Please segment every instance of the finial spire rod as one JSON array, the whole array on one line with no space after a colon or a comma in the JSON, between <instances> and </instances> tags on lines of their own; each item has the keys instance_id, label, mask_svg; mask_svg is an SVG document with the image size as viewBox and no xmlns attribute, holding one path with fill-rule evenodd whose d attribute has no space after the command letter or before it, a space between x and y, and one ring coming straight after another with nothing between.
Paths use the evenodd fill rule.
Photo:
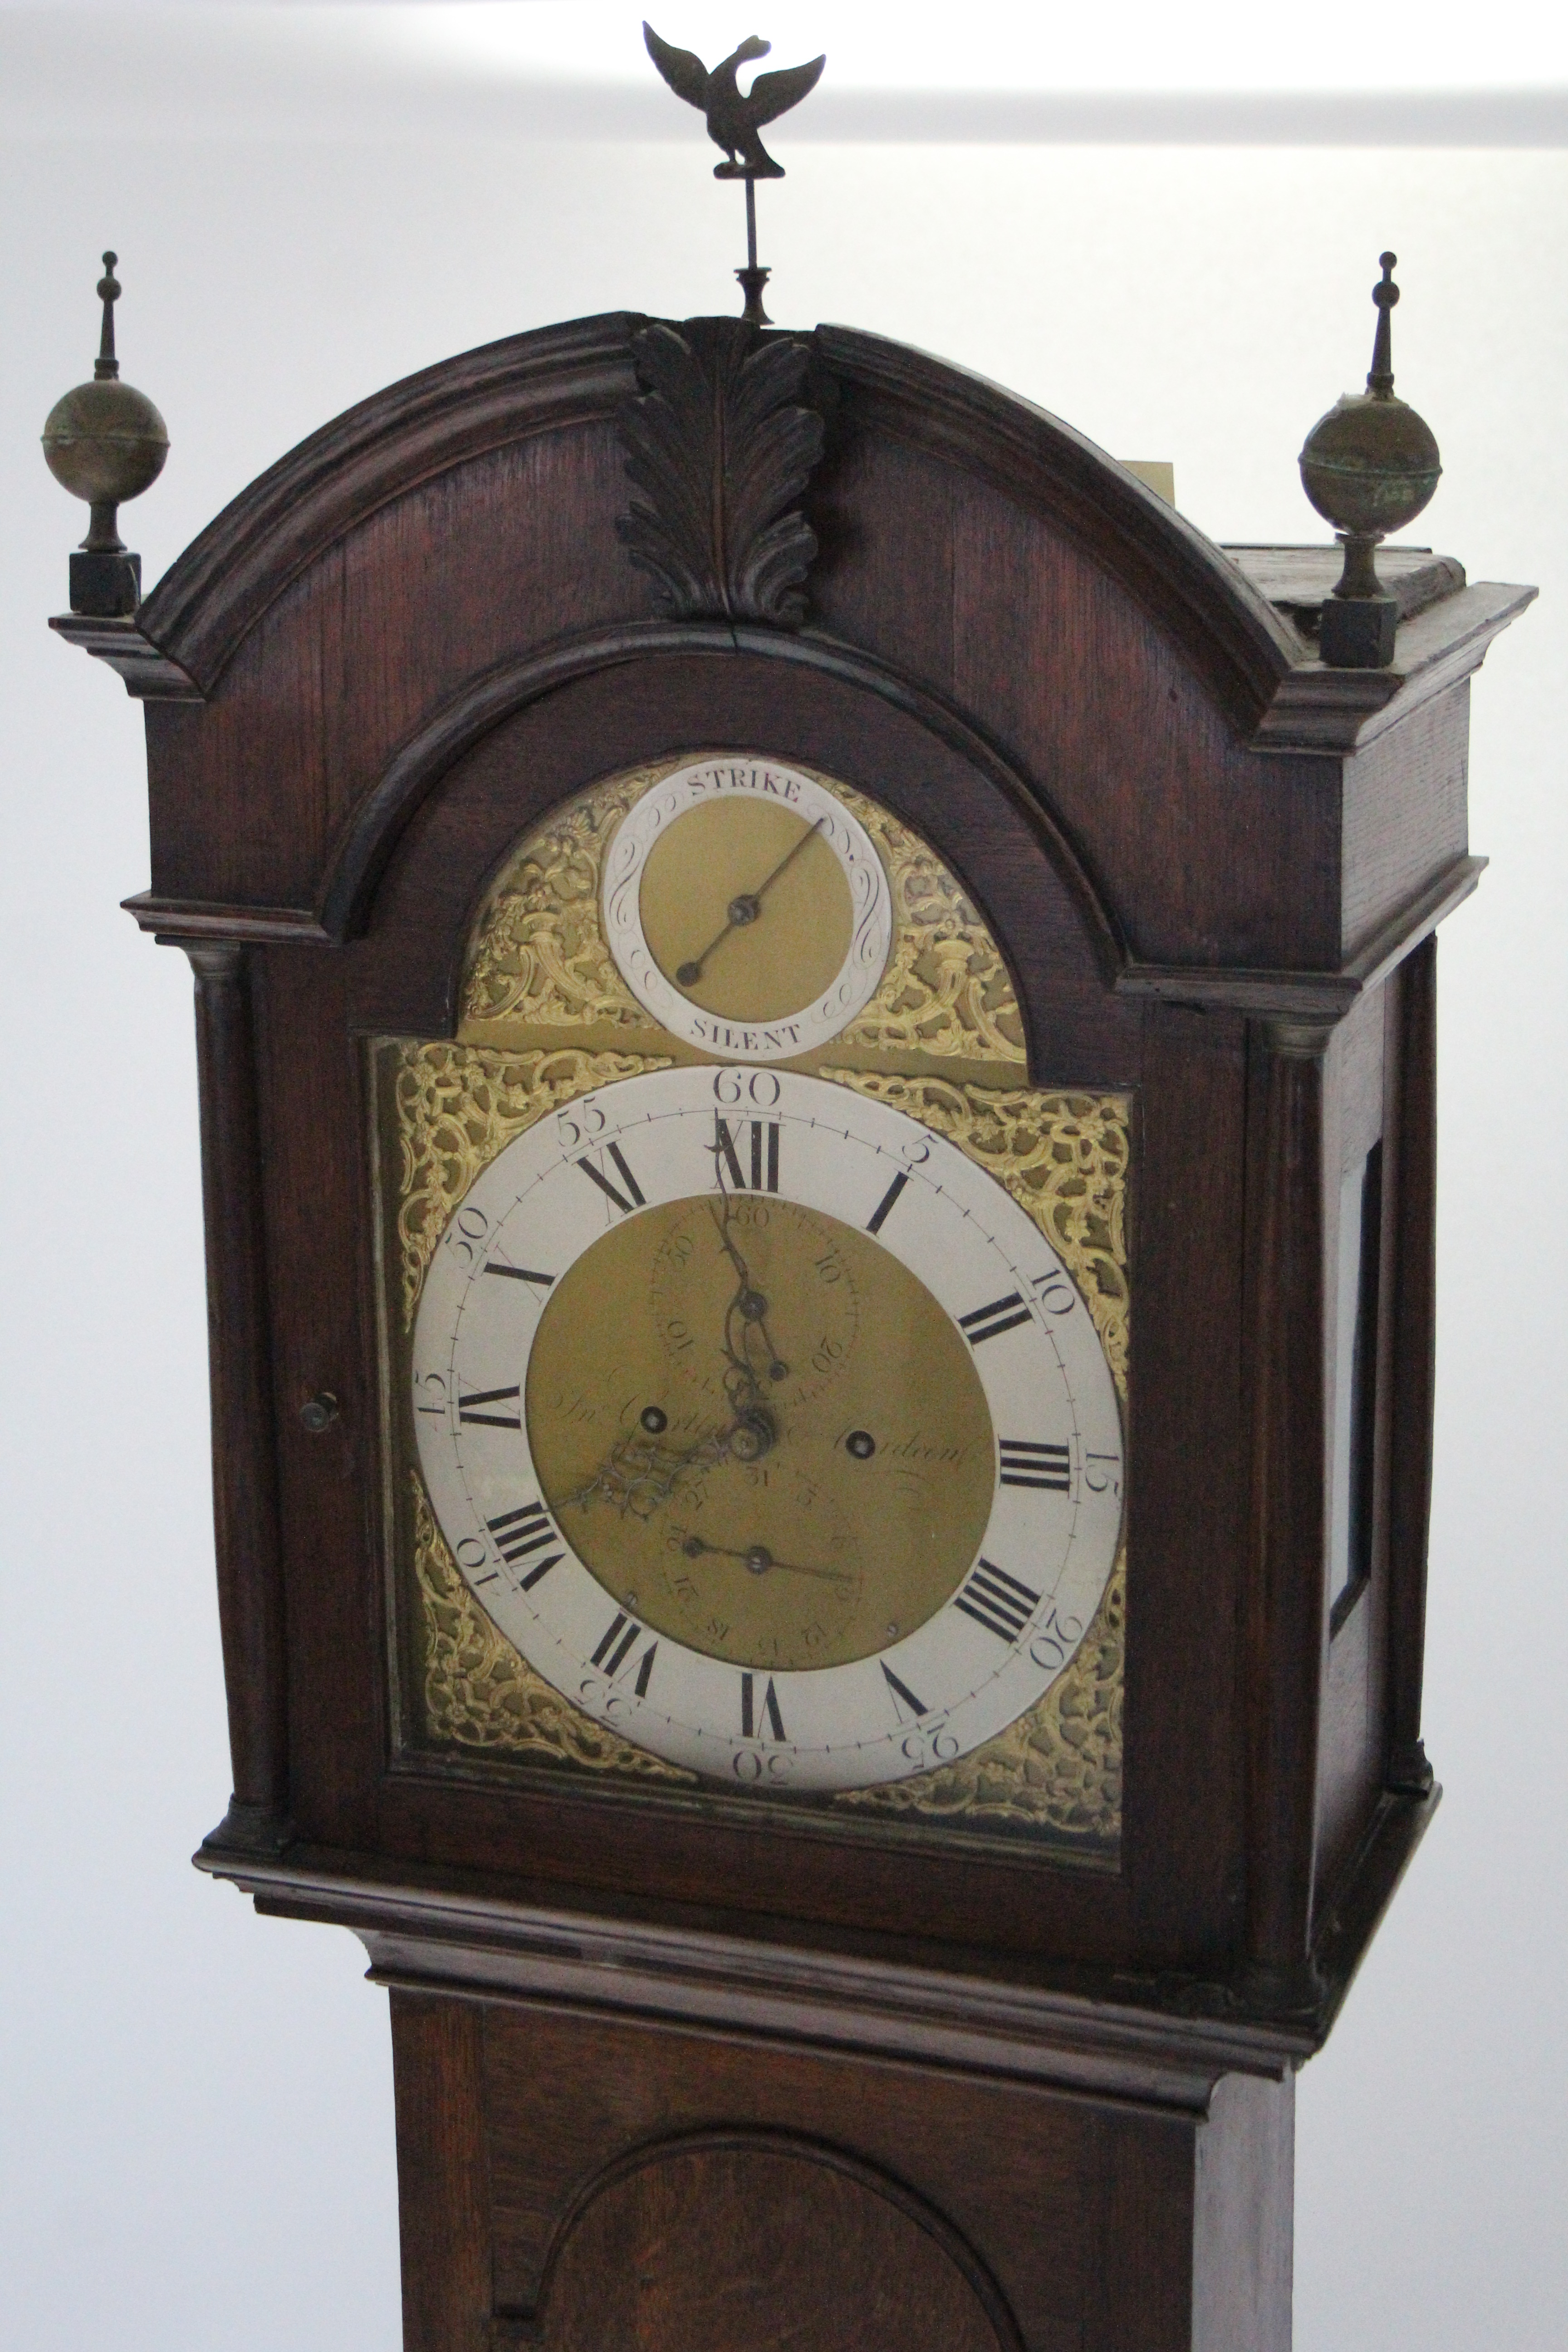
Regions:
<instances>
[{"instance_id":1,"label":"finial spire rod","mask_svg":"<svg viewBox=\"0 0 1568 2352\"><path fill-rule=\"evenodd\" d=\"M1371 372L1367 378L1367 391L1374 396L1385 400L1393 395L1394 384L1391 338L1391 311L1400 299L1400 290L1391 277L1398 257L1390 250L1379 256L1383 278L1371 295L1378 312Z\"/></svg>"},{"instance_id":2,"label":"finial spire rod","mask_svg":"<svg viewBox=\"0 0 1568 2352\"><path fill-rule=\"evenodd\" d=\"M768 325L772 322L763 305L763 291L771 275L771 269L758 265L755 202L755 175L749 172L744 174L745 187L748 259L746 268L734 273L746 296L742 317L746 322L755 325Z\"/></svg>"},{"instance_id":3,"label":"finial spire rod","mask_svg":"<svg viewBox=\"0 0 1568 2352\"><path fill-rule=\"evenodd\" d=\"M101 255L106 275L98 282L96 291L103 305L100 351L94 367L94 381L113 381L119 378L119 362L116 355L113 307L123 290L113 274L118 257L113 251L106 251Z\"/></svg>"}]
</instances>

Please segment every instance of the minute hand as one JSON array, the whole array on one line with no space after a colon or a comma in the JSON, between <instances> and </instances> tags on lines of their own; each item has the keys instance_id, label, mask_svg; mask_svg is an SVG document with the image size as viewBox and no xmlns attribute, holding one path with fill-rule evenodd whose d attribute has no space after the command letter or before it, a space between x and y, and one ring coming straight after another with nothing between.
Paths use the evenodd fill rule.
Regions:
<instances>
[{"instance_id":1,"label":"minute hand","mask_svg":"<svg viewBox=\"0 0 1568 2352\"><path fill-rule=\"evenodd\" d=\"M748 927L758 919L763 898L816 834L825 821L821 815L799 837L753 893L740 894L730 902L725 925L697 958L679 966L675 976L679 984L687 988L696 983L701 977L706 961L733 930Z\"/></svg>"}]
</instances>

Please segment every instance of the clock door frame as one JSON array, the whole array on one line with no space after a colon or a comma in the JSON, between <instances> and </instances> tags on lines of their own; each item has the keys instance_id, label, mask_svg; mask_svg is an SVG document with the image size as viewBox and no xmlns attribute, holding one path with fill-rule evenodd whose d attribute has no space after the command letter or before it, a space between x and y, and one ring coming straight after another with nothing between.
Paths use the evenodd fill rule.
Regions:
<instances>
[{"instance_id":1,"label":"clock door frame","mask_svg":"<svg viewBox=\"0 0 1568 2352\"><path fill-rule=\"evenodd\" d=\"M1245 1505L1258 1442L1246 1373L1279 1286L1249 1245L1262 1221L1258 1194L1285 1185L1292 1226L1306 1213L1310 1168L1259 1149L1258 1038L1237 1012L1119 997L1107 975L1114 935L1078 858L1017 774L948 715L837 666L710 644L606 664L497 719L453 759L445 745L401 801L396 841L367 860L355 939L340 947L272 946L250 950L272 1351L279 1401L282 1614L289 1627L288 1785L295 1831L311 1849L376 1852L384 1869L416 1870L426 1853L490 1881L549 1890L553 1902L698 1907L711 1919L715 1886L736 1930L782 1914L803 1937L907 1939L912 1916L931 1943L983 1956L1206 1974L1234 1967L1245 1952L1248 1843L1272 1831L1248 1810L1247 1762L1261 1735L1245 1694L1251 1542ZM529 824L600 776L665 756L722 748L766 750L854 782L929 840L973 895L1013 970L1030 1046L1032 1083L1127 1091L1133 1097L1133 1327L1128 1504L1130 1583L1123 1834L1120 1866L1085 1868L1046 1851L963 1853L908 1830L773 1813L747 1801L537 1784L537 1777L396 1750L387 1698L374 1313L370 1168L362 1040L376 1034L451 1035L469 926L497 868ZM340 1420L321 1437L300 1427L297 1403L325 1387L341 1399Z\"/></svg>"},{"instance_id":2,"label":"clock door frame","mask_svg":"<svg viewBox=\"0 0 1568 2352\"><path fill-rule=\"evenodd\" d=\"M1432 1398L1434 929L1477 883L1464 824L1468 677L1531 591L1465 580L1447 558L1402 572L1401 660L1386 673L1333 672L1301 632L1300 613L1067 425L953 367L849 329L820 328L769 370L800 465L773 485L790 562L784 594L706 550L689 585L637 567L675 511L628 530L627 447L647 437L647 337L717 394L739 329L612 314L511 338L391 387L300 445L212 524L130 620L56 625L117 668L147 708L153 885L129 904L143 928L187 948L196 969L213 1349L216 1516L235 1799L200 1858L273 1904L347 1919L461 1880L468 1901L596 1917L661 1909L690 1934L773 1932L1092 1985L1096 1997L1262 2018L1291 2046L1321 2038L1436 1800L1419 1738ZM1124 1843L1116 1873L748 1823L743 1837L661 1800L552 1803L394 1757L386 1712L363 1037L451 1034L462 941L488 875L531 815L625 761L731 740L842 773L926 832L974 895L1015 970L1036 1077L1128 1089L1135 1101L1131 1549ZM1383 1174L1373 1570L1342 1629L1327 1604L1331 1271L1347 1077L1339 1024L1381 1001ZM500 819L464 799L502 741L526 747L529 783ZM601 1868L594 1823L657 1823L657 1868L627 1836ZM675 468L712 489L697 436Z\"/></svg>"}]
</instances>

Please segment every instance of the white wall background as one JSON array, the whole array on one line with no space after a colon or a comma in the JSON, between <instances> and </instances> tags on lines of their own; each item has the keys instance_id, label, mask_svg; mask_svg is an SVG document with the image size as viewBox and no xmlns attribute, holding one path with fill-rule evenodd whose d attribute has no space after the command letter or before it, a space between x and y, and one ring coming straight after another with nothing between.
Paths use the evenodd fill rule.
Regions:
<instances>
[{"instance_id":1,"label":"white wall background","mask_svg":"<svg viewBox=\"0 0 1568 2352\"><path fill-rule=\"evenodd\" d=\"M84 519L45 474L36 438L51 401L90 370L100 248L121 253L123 368L165 411L174 444L165 478L125 519L149 582L259 468L342 406L446 354L554 318L622 306L678 317L732 304L740 197L713 184L700 124L651 82L636 7L0 7L0 654L4 675L3 1431L0 2022L0 2332L16 2352L395 2352L399 2337L390 2068L384 2007L346 1933L266 1922L185 1864L229 1790L210 1552L202 1263L188 967L140 938L116 902L147 882L142 724L115 678L47 633ZM1441 440L1447 476L1419 530L1481 577L1540 582L1543 599L1492 652L1475 691L1473 842L1495 865L1444 937L1440 1374L1426 1734L1447 1798L1328 2050L1301 2080L1297 2256L1299 2352L1555 2352L1568 2337L1564 1650L1564 800L1556 709L1568 517L1564 382L1568 42L1510 6L1489 9L1484 55L1458 9L1398 4L1355 26L1356 59L1304 93L1292 58L1306 26L1215 4L1194 12L879 11L763 11L780 63L828 47L829 82L776 142L791 177L762 192L763 247L781 321L852 320L955 357L1056 410L1120 455L1174 458L1179 503L1219 539L1321 538L1294 474L1304 429L1368 364L1376 252L1401 254L1396 370ZM735 13L659 2L660 30L714 57L744 29ZM1075 88L1100 145L1070 144Z\"/></svg>"}]
</instances>

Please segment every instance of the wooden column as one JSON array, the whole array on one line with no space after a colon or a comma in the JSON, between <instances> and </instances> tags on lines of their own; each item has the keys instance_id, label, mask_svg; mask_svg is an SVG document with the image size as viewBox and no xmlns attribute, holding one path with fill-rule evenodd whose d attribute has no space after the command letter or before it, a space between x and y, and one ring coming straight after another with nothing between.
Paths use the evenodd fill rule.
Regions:
<instances>
[{"instance_id":1,"label":"wooden column","mask_svg":"<svg viewBox=\"0 0 1568 2352\"><path fill-rule=\"evenodd\" d=\"M1398 1174L1394 1232L1394 1267L1389 1543L1390 1578L1390 1662L1388 1787L1421 1795L1432 1788L1433 1772L1420 1735L1434 1423L1436 1292L1436 935L1431 936L1409 957L1400 974L1397 1097Z\"/></svg>"},{"instance_id":2,"label":"wooden column","mask_svg":"<svg viewBox=\"0 0 1568 2352\"><path fill-rule=\"evenodd\" d=\"M1255 1043L1251 1064L1252 1142L1249 1176L1250 1391L1254 1400L1251 1570L1247 1615L1247 1680L1251 1697L1248 1747L1248 1959L1258 1987L1285 2006L1310 2005L1317 1994L1310 1963L1320 1704L1326 1637L1326 1467L1323 1087L1331 1024L1279 1020L1268 1023Z\"/></svg>"},{"instance_id":3,"label":"wooden column","mask_svg":"<svg viewBox=\"0 0 1568 2352\"><path fill-rule=\"evenodd\" d=\"M261 1170L247 950L240 941L183 941L195 972L207 1294L216 1554L234 1790L226 1819L205 1843L210 1850L274 1852L289 1841L289 1763L282 1586Z\"/></svg>"}]
</instances>

